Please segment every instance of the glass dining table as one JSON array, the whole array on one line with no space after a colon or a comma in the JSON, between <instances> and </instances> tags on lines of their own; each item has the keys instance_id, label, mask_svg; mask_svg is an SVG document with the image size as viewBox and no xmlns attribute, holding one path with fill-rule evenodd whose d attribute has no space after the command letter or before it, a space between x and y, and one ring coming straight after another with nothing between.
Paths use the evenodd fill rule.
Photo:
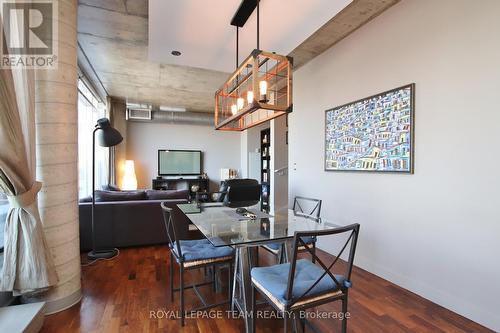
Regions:
<instances>
[{"instance_id":1,"label":"glass dining table","mask_svg":"<svg viewBox=\"0 0 500 333\"><path fill-rule=\"evenodd\" d=\"M338 228L338 225L323 220L317 221L286 208L277 210L271 215L260 210L259 205L246 208L255 215L253 219L237 214L236 209L224 206L220 203L190 203L177 205L180 210L214 246L231 246L235 248L235 271L233 287L232 309L236 308L242 313L245 320L245 332L253 332L254 321L250 319L251 299L251 283L250 272L252 265L250 249L256 246L279 242L284 244L285 258L292 258L293 248L293 239L295 231L318 231Z\"/></svg>"}]
</instances>

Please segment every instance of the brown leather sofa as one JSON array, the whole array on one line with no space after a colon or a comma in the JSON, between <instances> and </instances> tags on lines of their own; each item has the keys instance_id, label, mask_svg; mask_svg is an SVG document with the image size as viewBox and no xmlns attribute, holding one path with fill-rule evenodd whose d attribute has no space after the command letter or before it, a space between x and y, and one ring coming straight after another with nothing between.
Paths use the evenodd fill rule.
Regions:
<instances>
[{"instance_id":1,"label":"brown leather sofa","mask_svg":"<svg viewBox=\"0 0 500 333\"><path fill-rule=\"evenodd\" d=\"M188 191L149 191L120 192L110 191L96 191L95 224L96 248L103 248L141 246L159 244L166 244L167 240L160 203L167 202L167 206L172 207L175 220L179 224L183 239L189 239L189 220L177 209L176 204L188 202ZM91 213L92 203L88 198L79 202L80 236L80 251L85 252L92 249L92 224Z\"/></svg>"}]
</instances>

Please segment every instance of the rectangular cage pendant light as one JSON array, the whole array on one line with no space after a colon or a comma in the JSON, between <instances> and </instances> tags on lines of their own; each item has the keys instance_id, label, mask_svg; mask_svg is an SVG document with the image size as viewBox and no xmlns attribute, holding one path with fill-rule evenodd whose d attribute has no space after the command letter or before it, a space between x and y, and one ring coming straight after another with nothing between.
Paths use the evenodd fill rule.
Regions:
<instances>
[{"instance_id":1,"label":"rectangular cage pendant light","mask_svg":"<svg viewBox=\"0 0 500 333\"><path fill-rule=\"evenodd\" d=\"M259 50L254 50L251 54L237 69L215 94L215 129L222 130L241 131L249 128L292 111L292 82L293 58Z\"/></svg>"}]
</instances>

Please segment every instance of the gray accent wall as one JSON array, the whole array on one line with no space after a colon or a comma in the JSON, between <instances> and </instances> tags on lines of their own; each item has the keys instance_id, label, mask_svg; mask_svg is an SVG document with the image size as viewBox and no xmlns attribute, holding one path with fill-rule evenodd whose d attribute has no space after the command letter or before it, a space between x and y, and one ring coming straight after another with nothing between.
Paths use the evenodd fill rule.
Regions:
<instances>
[{"instance_id":1,"label":"gray accent wall","mask_svg":"<svg viewBox=\"0 0 500 333\"><path fill-rule=\"evenodd\" d=\"M201 150L203 154L203 168L210 179L211 190L217 190L219 185L221 168L241 169L240 148L240 132L217 131L212 127L206 126L171 124L147 122L133 122L129 121L127 127L127 159L134 160L139 188L151 188L151 180L157 176L157 149L182 149Z\"/></svg>"},{"instance_id":2,"label":"gray accent wall","mask_svg":"<svg viewBox=\"0 0 500 333\"><path fill-rule=\"evenodd\" d=\"M499 155L500 45L500 0L475 1L463 0L403 0L310 62L294 72L294 110L289 119L289 168L290 201L295 194L323 199L322 216L341 224L360 222L361 228L355 264L447 308L497 331L500 331L500 316L498 309L500 290L500 267L498 259L500 251L500 196ZM324 171L324 110L413 82L416 84L415 175ZM328 251L334 251L335 243L320 242L319 246Z\"/></svg>"}]
</instances>

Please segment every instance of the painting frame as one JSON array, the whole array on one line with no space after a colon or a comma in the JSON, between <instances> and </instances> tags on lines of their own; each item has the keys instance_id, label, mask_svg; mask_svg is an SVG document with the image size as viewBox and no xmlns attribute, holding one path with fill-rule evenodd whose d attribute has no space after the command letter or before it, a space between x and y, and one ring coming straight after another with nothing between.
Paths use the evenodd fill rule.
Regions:
<instances>
[{"instance_id":1,"label":"painting frame","mask_svg":"<svg viewBox=\"0 0 500 333\"><path fill-rule=\"evenodd\" d=\"M414 166L415 164L415 83L411 83L379 93L350 102L337 106L325 110L324 123L324 142L323 140L324 148L324 171L343 172L350 172L381 173L404 174L414 174L415 170ZM375 98L382 97L401 90L404 90L409 88L410 92L409 104L410 102L409 118L409 160L407 169L399 170L362 169L350 168L351 169L339 168L329 168L327 164L328 148L328 113L338 111L344 108L358 104Z\"/></svg>"}]
</instances>

